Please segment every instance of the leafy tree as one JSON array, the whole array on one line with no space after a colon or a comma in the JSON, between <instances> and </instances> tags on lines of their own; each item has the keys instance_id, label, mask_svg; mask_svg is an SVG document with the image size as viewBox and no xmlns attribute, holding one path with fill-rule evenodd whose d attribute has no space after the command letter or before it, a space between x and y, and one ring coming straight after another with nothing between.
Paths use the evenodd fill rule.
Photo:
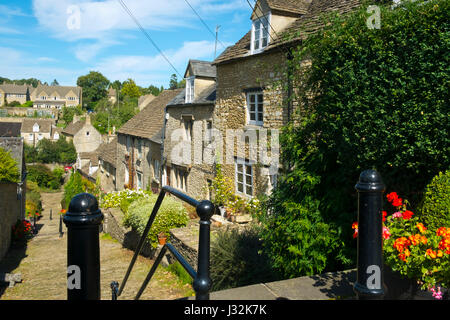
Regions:
<instances>
[{"instance_id":1,"label":"leafy tree","mask_svg":"<svg viewBox=\"0 0 450 320\"><path fill-rule=\"evenodd\" d=\"M109 80L105 77L99 72L95 71L90 71L88 75L80 76L77 80L77 85L83 88L83 99L89 109L94 109L95 103L101 99L107 96L107 89L109 84L110 84Z\"/></svg>"},{"instance_id":2,"label":"leafy tree","mask_svg":"<svg viewBox=\"0 0 450 320\"><path fill-rule=\"evenodd\" d=\"M51 84L51 86L58 86L59 84L57 80L55 79L54 79Z\"/></svg>"},{"instance_id":3,"label":"leafy tree","mask_svg":"<svg viewBox=\"0 0 450 320\"><path fill-rule=\"evenodd\" d=\"M133 79L129 79L123 83L122 86L121 93L123 96L127 96L131 98L137 98L141 96L142 95L140 91L138 86L136 84Z\"/></svg>"},{"instance_id":4,"label":"leafy tree","mask_svg":"<svg viewBox=\"0 0 450 320\"><path fill-rule=\"evenodd\" d=\"M19 182L20 176L20 174L18 166L16 161L10 154L10 152L0 147L0 182Z\"/></svg>"},{"instance_id":5,"label":"leafy tree","mask_svg":"<svg viewBox=\"0 0 450 320\"><path fill-rule=\"evenodd\" d=\"M61 136L57 141L52 141L48 139L43 139L38 142L37 147L37 161L44 163L54 163L69 164L75 162L77 156L75 147L72 141L67 141L65 137Z\"/></svg>"},{"instance_id":6,"label":"leafy tree","mask_svg":"<svg viewBox=\"0 0 450 320\"><path fill-rule=\"evenodd\" d=\"M75 115L81 115L83 112L81 106L76 106L78 107L64 107L63 106L61 119L64 120L64 126L66 126L73 121L74 114Z\"/></svg>"},{"instance_id":7,"label":"leafy tree","mask_svg":"<svg viewBox=\"0 0 450 320\"><path fill-rule=\"evenodd\" d=\"M178 81L177 76L176 74L172 74L170 80L169 85L169 89L171 89L172 90L177 88L178 86Z\"/></svg>"},{"instance_id":8,"label":"leafy tree","mask_svg":"<svg viewBox=\"0 0 450 320\"><path fill-rule=\"evenodd\" d=\"M33 146L26 143L24 143L24 148L25 162L28 163L32 163L37 162L37 157L38 153L37 149Z\"/></svg>"}]
</instances>

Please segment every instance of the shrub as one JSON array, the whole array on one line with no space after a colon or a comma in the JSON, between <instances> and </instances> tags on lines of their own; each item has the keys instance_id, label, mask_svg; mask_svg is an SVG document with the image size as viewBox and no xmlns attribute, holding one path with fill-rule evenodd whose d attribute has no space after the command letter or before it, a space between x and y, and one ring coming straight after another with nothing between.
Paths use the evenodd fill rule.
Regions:
<instances>
[{"instance_id":1,"label":"shrub","mask_svg":"<svg viewBox=\"0 0 450 320\"><path fill-rule=\"evenodd\" d=\"M389 6L381 6L382 28L368 31L366 24L368 16L365 5L349 15L335 16L327 28L308 38L293 53L291 68L294 102L301 106L295 120L284 128L280 137L281 155L284 171L279 179L278 191L273 193L273 216L268 217L265 232L269 253L276 263L288 276L301 276L306 272L319 271L326 268L350 268L355 260L355 245L351 243L345 226L351 223L357 211L357 200L354 186L362 170L374 168L381 174L385 183L405 195L413 204L417 203L425 186L438 172L449 167L448 74L446 55L449 51L448 30L450 0L442 1L428 1L404 2L406 7L391 10Z\"/></svg>"},{"instance_id":2,"label":"shrub","mask_svg":"<svg viewBox=\"0 0 450 320\"><path fill-rule=\"evenodd\" d=\"M10 155L10 152L0 147L0 182L18 182L19 180L20 175L17 163L14 158Z\"/></svg>"},{"instance_id":3,"label":"shrub","mask_svg":"<svg viewBox=\"0 0 450 320\"><path fill-rule=\"evenodd\" d=\"M430 184L426 187L423 200L419 210L420 217L429 228L435 228L444 226L446 227L450 227L450 170L448 170L444 173L441 172L433 178Z\"/></svg>"},{"instance_id":4,"label":"shrub","mask_svg":"<svg viewBox=\"0 0 450 320\"><path fill-rule=\"evenodd\" d=\"M277 280L279 275L273 270L268 262L268 257L261 251L262 247L261 241L259 238L257 229L254 227L245 229L241 232L235 229L219 231L211 244L211 268L212 290L218 290Z\"/></svg>"},{"instance_id":5,"label":"shrub","mask_svg":"<svg viewBox=\"0 0 450 320\"><path fill-rule=\"evenodd\" d=\"M188 284L192 285L193 281L193 280L189 274L177 260L175 263L170 264L167 268L169 271L176 275L183 284Z\"/></svg>"},{"instance_id":6,"label":"shrub","mask_svg":"<svg viewBox=\"0 0 450 320\"><path fill-rule=\"evenodd\" d=\"M186 226L188 220L187 212L182 203L167 196L162 203L156 216L152 226L149 231L147 238L152 247L156 248L158 244L157 236L160 232L164 232L169 238L169 229ZM123 225L127 227L131 227L137 231L141 235L142 235L158 196L156 195L150 195L147 197L139 198L131 203L126 213L124 214Z\"/></svg>"},{"instance_id":7,"label":"shrub","mask_svg":"<svg viewBox=\"0 0 450 320\"><path fill-rule=\"evenodd\" d=\"M57 175L54 175L52 171L43 164L34 164L36 165L31 165L27 167L28 175L28 179L37 183L38 186L42 188L49 188L54 190L59 188L61 184L61 176Z\"/></svg>"},{"instance_id":8,"label":"shrub","mask_svg":"<svg viewBox=\"0 0 450 320\"><path fill-rule=\"evenodd\" d=\"M126 189L121 191L110 192L103 196L102 196L100 204L102 208L120 208L124 214L126 213L130 204L134 201L141 198L148 198L152 193L148 191Z\"/></svg>"}]
</instances>

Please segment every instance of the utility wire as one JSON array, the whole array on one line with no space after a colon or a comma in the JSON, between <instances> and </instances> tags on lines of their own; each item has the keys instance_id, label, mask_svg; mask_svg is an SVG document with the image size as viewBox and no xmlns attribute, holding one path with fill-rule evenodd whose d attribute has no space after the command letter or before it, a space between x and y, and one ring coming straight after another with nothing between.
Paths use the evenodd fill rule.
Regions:
<instances>
[{"instance_id":1,"label":"utility wire","mask_svg":"<svg viewBox=\"0 0 450 320\"><path fill-rule=\"evenodd\" d=\"M216 38L216 35L209 27L204 21L201 17L189 2L190 1L186 0L185 1L189 6L192 10L197 16L202 23L204 25L214 38ZM226 47L219 39L218 42L223 46L224 50Z\"/></svg>"},{"instance_id":2,"label":"utility wire","mask_svg":"<svg viewBox=\"0 0 450 320\"><path fill-rule=\"evenodd\" d=\"M122 0L118 0L118 1L121 5L123 8L134 21L139 28L144 34L147 38L159 52L161 55L169 64L182 79L183 77L174 66L162 51L153 40L150 36L141 25L131 12L126 5Z\"/></svg>"}]
</instances>

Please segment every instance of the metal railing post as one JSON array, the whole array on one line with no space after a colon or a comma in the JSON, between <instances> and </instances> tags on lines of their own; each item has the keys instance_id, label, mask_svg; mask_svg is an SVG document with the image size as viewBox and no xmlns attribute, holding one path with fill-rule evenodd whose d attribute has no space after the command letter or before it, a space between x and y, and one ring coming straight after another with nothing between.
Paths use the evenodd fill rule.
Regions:
<instances>
[{"instance_id":1,"label":"metal railing post","mask_svg":"<svg viewBox=\"0 0 450 320\"><path fill-rule=\"evenodd\" d=\"M214 213L215 208L212 202L204 200L197 205L196 209L197 213L200 218L198 256L197 276L194 280L193 287L196 293L196 300L209 300L209 293L212 283L210 276L210 227L211 223L210 219Z\"/></svg>"},{"instance_id":2,"label":"metal railing post","mask_svg":"<svg viewBox=\"0 0 450 320\"><path fill-rule=\"evenodd\" d=\"M357 250L357 279L354 285L354 290L359 300L369 300L382 299L387 291L383 279L383 263L382 240L382 195L385 190L385 186L378 172L374 170L365 170L360 175L359 180L355 186L358 193L358 227Z\"/></svg>"},{"instance_id":3,"label":"metal railing post","mask_svg":"<svg viewBox=\"0 0 450 320\"><path fill-rule=\"evenodd\" d=\"M88 193L81 193L73 197L69 205L68 211L64 216L63 220L67 228L67 271L68 275L67 288L68 300L100 300L100 259L99 236L99 227L103 219L103 214L99 208L97 200L94 196Z\"/></svg>"}]
</instances>

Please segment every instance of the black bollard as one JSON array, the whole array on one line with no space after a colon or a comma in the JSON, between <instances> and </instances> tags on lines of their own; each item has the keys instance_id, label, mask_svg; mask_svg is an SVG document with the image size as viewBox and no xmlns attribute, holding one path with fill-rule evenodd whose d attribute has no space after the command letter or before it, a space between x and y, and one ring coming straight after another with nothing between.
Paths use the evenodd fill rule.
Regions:
<instances>
[{"instance_id":1,"label":"black bollard","mask_svg":"<svg viewBox=\"0 0 450 320\"><path fill-rule=\"evenodd\" d=\"M210 291L212 282L210 276L210 227L211 223L210 219L214 213L215 209L213 203L207 200L203 200L197 205L196 209L197 213L200 218L198 257L197 276L194 280L193 287L196 293L196 300L209 300L209 291Z\"/></svg>"},{"instance_id":2,"label":"black bollard","mask_svg":"<svg viewBox=\"0 0 450 320\"><path fill-rule=\"evenodd\" d=\"M67 228L67 252L68 280L67 284L68 288L68 300L100 300L100 261L99 238L99 227L103 219L103 214L99 208L97 199L92 195L88 193L81 193L72 198L68 211L64 216L64 222Z\"/></svg>"},{"instance_id":3,"label":"black bollard","mask_svg":"<svg viewBox=\"0 0 450 320\"><path fill-rule=\"evenodd\" d=\"M49 220L52 220L52 209L50 209Z\"/></svg>"},{"instance_id":4,"label":"black bollard","mask_svg":"<svg viewBox=\"0 0 450 320\"><path fill-rule=\"evenodd\" d=\"M383 263L382 240L382 197L385 190L385 186L378 172L374 170L365 170L360 174L360 178L355 187L358 192L358 227L357 250L357 279L354 285L354 290L359 300L375 300L382 299L387 291L383 279Z\"/></svg>"}]
</instances>

